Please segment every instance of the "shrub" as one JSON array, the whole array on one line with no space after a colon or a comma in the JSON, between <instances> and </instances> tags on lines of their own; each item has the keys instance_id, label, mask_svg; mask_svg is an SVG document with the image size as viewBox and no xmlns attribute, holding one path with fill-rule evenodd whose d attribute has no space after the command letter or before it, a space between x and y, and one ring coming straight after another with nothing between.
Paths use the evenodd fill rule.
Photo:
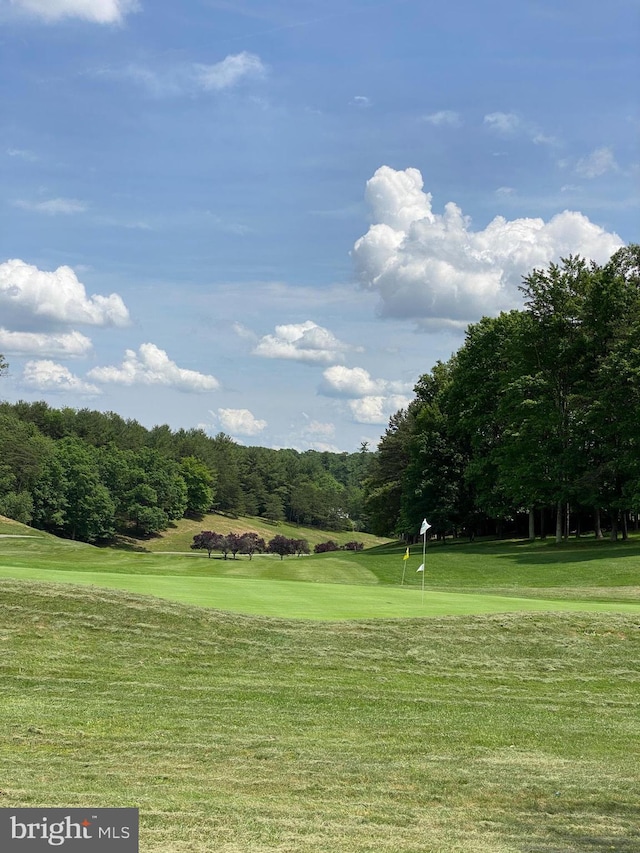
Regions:
<instances>
[{"instance_id":1,"label":"shrub","mask_svg":"<svg viewBox=\"0 0 640 853\"><path fill-rule=\"evenodd\" d=\"M340 546L334 540L329 540L318 544L314 546L314 553L324 553L329 552L336 551L340 550Z\"/></svg>"}]
</instances>

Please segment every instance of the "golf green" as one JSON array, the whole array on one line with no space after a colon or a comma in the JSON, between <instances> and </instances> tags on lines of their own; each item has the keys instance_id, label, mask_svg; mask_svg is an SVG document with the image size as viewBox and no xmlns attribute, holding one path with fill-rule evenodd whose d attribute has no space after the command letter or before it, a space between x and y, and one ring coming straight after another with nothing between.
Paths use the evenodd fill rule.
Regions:
<instances>
[{"instance_id":1,"label":"golf green","mask_svg":"<svg viewBox=\"0 0 640 853\"><path fill-rule=\"evenodd\" d=\"M414 587L368 586L230 577L198 577L146 574L135 574L0 567L0 577L110 588L231 612L274 617L330 621L352 619L429 617L449 615L473 615L533 611L567 611L640 613L640 603L585 601L573 599L552 600L484 594L471 594L426 590L424 594Z\"/></svg>"}]
</instances>

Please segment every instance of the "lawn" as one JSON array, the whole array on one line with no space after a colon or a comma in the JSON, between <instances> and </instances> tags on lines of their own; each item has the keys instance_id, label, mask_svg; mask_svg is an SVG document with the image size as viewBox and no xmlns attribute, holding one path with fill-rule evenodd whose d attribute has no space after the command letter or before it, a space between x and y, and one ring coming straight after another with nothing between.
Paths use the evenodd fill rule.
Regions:
<instances>
[{"instance_id":1,"label":"lawn","mask_svg":"<svg viewBox=\"0 0 640 853\"><path fill-rule=\"evenodd\" d=\"M241 616L127 594L5 579L0 585L0 643L2 650L0 729L3 806L138 806L141 812L141 853L365 853L572 853L609 850L631 853L640 849L638 727L640 620L636 614L532 613L326 623Z\"/></svg>"},{"instance_id":2,"label":"lawn","mask_svg":"<svg viewBox=\"0 0 640 853\"><path fill-rule=\"evenodd\" d=\"M640 670L640 543L540 543L494 542L429 544L423 602L419 544L403 562L404 546L388 543L364 552L280 559L271 555L227 561L202 554L139 553L101 549L52 537L0 519L0 806L138 806L141 814L141 853L475 853L636 853L640 848L639 768Z\"/></svg>"}]
</instances>

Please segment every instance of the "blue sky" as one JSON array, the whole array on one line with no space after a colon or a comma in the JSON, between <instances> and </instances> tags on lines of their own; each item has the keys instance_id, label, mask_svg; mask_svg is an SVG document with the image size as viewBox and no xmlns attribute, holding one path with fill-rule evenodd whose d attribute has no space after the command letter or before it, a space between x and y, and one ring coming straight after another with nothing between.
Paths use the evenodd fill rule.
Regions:
<instances>
[{"instance_id":1,"label":"blue sky","mask_svg":"<svg viewBox=\"0 0 640 853\"><path fill-rule=\"evenodd\" d=\"M144 423L227 432L243 444L355 451L363 440L376 444L392 413L409 401L416 378L461 346L465 324L520 304L518 285L527 271L574 252L603 262L618 246L638 240L639 113L637 96L639 15L636 0L546 2L542 0L430 3L419 0L297 0L0 0L0 175L0 347L12 369L1 385L2 398L110 410Z\"/></svg>"}]
</instances>

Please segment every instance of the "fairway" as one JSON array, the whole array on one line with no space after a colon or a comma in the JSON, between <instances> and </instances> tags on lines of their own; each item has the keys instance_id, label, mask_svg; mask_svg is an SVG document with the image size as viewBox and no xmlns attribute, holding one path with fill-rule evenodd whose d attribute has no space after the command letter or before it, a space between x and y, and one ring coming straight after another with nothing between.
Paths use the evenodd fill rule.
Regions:
<instances>
[{"instance_id":1,"label":"fairway","mask_svg":"<svg viewBox=\"0 0 640 853\"><path fill-rule=\"evenodd\" d=\"M209 559L203 554L140 553L94 548L5 522L0 528L0 752L3 805L63 805L138 806L141 819L141 853L582 853L586 851L636 852L640 847L637 825L640 604L638 597L640 542L615 547L577 542L556 550L539 543L495 542L431 547L423 597L416 553L404 564L404 547L393 543L355 554L344 552L300 558Z\"/></svg>"},{"instance_id":2,"label":"fairway","mask_svg":"<svg viewBox=\"0 0 640 853\"><path fill-rule=\"evenodd\" d=\"M578 611L634 613L640 615L640 603L562 599L520 598L514 596L445 592L426 589L423 601L421 592L414 587L366 586L328 583L225 577L187 577L181 576L36 569L7 569L0 566L0 577L88 585L154 596L178 602L232 612L293 619L334 620L384 618L406 618L539 611Z\"/></svg>"}]
</instances>

